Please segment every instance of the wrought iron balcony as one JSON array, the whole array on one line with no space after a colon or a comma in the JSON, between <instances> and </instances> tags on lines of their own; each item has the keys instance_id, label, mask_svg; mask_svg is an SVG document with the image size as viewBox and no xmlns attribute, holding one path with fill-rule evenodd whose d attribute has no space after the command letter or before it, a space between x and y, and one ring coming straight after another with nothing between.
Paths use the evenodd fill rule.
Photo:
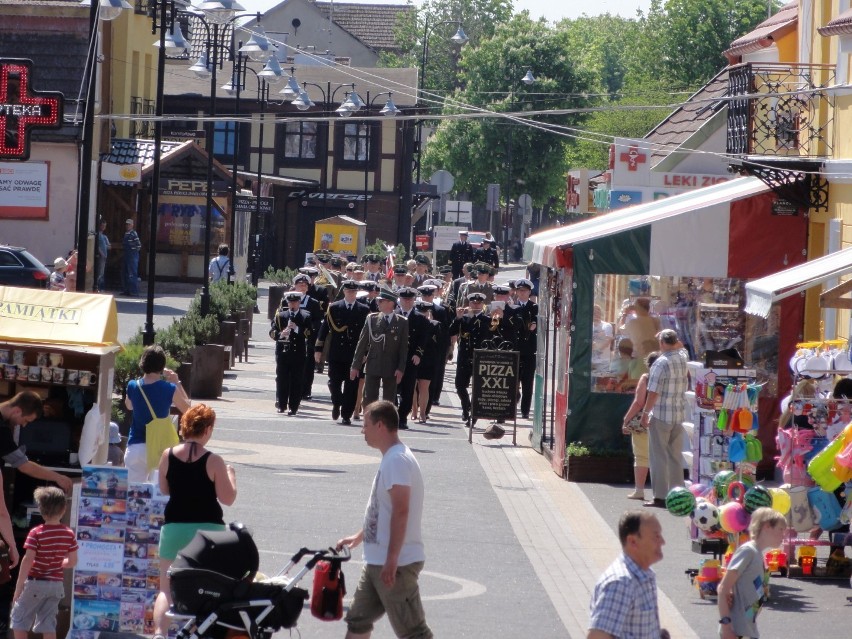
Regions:
<instances>
[{"instance_id":1,"label":"wrought iron balcony","mask_svg":"<svg viewBox=\"0 0 852 639\"><path fill-rule=\"evenodd\" d=\"M780 63L746 63L731 67L729 71L729 96L727 128L727 152L732 155L749 156L781 156L791 158L818 158L831 156L833 144L834 97L825 90L835 82L835 65L790 64Z\"/></svg>"}]
</instances>

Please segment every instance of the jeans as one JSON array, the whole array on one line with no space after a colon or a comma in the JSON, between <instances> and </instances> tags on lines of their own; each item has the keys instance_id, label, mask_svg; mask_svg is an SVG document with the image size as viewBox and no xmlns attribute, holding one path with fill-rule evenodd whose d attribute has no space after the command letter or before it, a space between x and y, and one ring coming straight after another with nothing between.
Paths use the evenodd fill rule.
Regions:
<instances>
[{"instance_id":1,"label":"jeans","mask_svg":"<svg viewBox=\"0 0 852 639\"><path fill-rule=\"evenodd\" d=\"M124 258L123 281L123 290L129 294L134 296L138 296L138 273L139 251L130 250L125 252Z\"/></svg>"}]
</instances>

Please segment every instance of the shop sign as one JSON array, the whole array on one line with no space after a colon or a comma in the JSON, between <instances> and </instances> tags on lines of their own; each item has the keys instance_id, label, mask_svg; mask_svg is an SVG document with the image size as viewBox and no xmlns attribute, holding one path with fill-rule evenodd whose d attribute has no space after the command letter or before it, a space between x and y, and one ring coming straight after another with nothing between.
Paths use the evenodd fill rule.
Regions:
<instances>
[{"instance_id":1,"label":"shop sign","mask_svg":"<svg viewBox=\"0 0 852 639\"><path fill-rule=\"evenodd\" d=\"M0 306L0 317L11 319L58 324L79 324L82 317L82 309L76 308L43 305L32 303L24 303L16 301L1 301Z\"/></svg>"},{"instance_id":2,"label":"shop sign","mask_svg":"<svg viewBox=\"0 0 852 639\"><path fill-rule=\"evenodd\" d=\"M32 61L21 59L2 59L0 63L0 128L4 133L0 138L0 158L20 160L28 160L30 153L30 135L33 129L52 129L61 128L63 121L63 95L58 92L41 92L32 89Z\"/></svg>"},{"instance_id":3,"label":"shop sign","mask_svg":"<svg viewBox=\"0 0 852 639\"><path fill-rule=\"evenodd\" d=\"M799 216L799 207L795 204L785 199L777 198L772 204L772 214L779 216Z\"/></svg>"},{"instance_id":4,"label":"shop sign","mask_svg":"<svg viewBox=\"0 0 852 639\"><path fill-rule=\"evenodd\" d=\"M195 196L202 195L206 196L207 192L207 180L193 180L164 178L160 180L159 191L161 195L174 196ZM228 195L230 191L230 185L226 182L220 180L212 182L212 193L213 197L220 197Z\"/></svg>"},{"instance_id":5,"label":"shop sign","mask_svg":"<svg viewBox=\"0 0 852 639\"><path fill-rule=\"evenodd\" d=\"M235 198L234 208L236 212L254 214L257 210L257 196L251 196L237 195ZM274 208L274 198L261 196L260 199L260 215L272 215Z\"/></svg>"},{"instance_id":6,"label":"shop sign","mask_svg":"<svg viewBox=\"0 0 852 639\"><path fill-rule=\"evenodd\" d=\"M416 249L420 250L425 251L429 249L429 235L416 235L415 240Z\"/></svg>"},{"instance_id":7,"label":"shop sign","mask_svg":"<svg viewBox=\"0 0 852 639\"><path fill-rule=\"evenodd\" d=\"M45 162L0 162L0 218L11 219L48 219L49 164Z\"/></svg>"},{"instance_id":8,"label":"shop sign","mask_svg":"<svg viewBox=\"0 0 852 639\"><path fill-rule=\"evenodd\" d=\"M487 350L475 350L473 357L473 374L472 417L476 419L502 419L515 420L516 412L519 368L519 353L515 351Z\"/></svg>"}]
</instances>

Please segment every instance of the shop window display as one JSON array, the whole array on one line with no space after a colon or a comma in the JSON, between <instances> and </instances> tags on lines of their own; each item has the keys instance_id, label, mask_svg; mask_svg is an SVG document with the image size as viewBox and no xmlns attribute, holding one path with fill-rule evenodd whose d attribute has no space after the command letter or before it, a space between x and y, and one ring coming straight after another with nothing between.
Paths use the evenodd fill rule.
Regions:
<instances>
[{"instance_id":1,"label":"shop window display","mask_svg":"<svg viewBox=\"0 0 852 639\"><path fill-rule=\"evenodd\" d=\"M702 360L706 351L737 350L750 368L756 369L758 383L766 384L765 392L775 396L777 389L778 332L778 313L775 309L767 320L743 313L746 280L729 278L596 275L593 312L591 372L594 392L632 393L638 379L645 370L644 360L648 353L657 349L656 333L667 328L676 330L688 351L691 360Z\"/></svg>"}]
</instances>

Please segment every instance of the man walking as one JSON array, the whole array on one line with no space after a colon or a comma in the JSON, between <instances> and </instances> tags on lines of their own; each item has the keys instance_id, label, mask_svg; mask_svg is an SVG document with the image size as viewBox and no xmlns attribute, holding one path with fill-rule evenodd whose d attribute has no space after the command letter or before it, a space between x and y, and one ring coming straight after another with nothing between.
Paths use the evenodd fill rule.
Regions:
<instances>
[{"instance_id":1,"label":"man walking","mask_svg":"<svg viewBox=\"0 0 852 639\"><path fill-rule=\"evenodd\" d=\"M684 485L683 468L683 430L682 423L685 417L684 396L688 383L687 355L674 330L666 329L657 333L660 355L650 369L645 405L641 423L649 432L649 447L653 500L644 504L645 506L665 508L665 498L671 488Z\"/></svg>"},{"instance_id":2,"label":"man walking","mask_svg":"<svg viewBox=\"0 0 852 639\"><path fill-rule=\"evenodd\" d=\"M397 299L396 293L384 287L378 297L379 312L369 315L361 332L351 365L350 376L352 380L357 379L361 366L365 365L365 378L363 407L378 399L379 386L382 386L382 398L393 403L396 399L397 385L401 382L406 366L408 347L408 321L403 317L394 313Z\"/></svg>"},{"instance_id":3,"label":"man walking","mask_svg":"<svg viewBox=\"0 0 852 639\"><path fill-rule=\"evenodd\" d=\"M122 277L123 275L123 285L122 294L134 297L138 297L138 269L139 257L141 249L141 241L137 233L134 228L134 222L130 217L126 221L126 231L123 237L122 246L124 251Z\"/></svg>"},{"instance_id":4,"label":"man walking","mask_svg":"<svg viewBox=\"0 0 852 639\"><path fill-rule=\"evenodd\" d=\"M459 241L455 242L451 247L449 261L454 279L461 277L464 265L473 261L474 249L468 241L468 231L465 229L459 231Z\"/></svg>"},{"instance_id":5,"label":"man walking","mask_svg":"<svg viewBox=\"0 0 852 639\"><path fill-rule=\"evenodd\" d=\"M654 515L646 511L628 511L621 516L618 527L618 533L623 552L603 573L596 584L590 606L591 618L587 639L614 639L628 637L639 639L658 639L668 636L668 632L660 629L655 573L650 566L663 558L662 547L665 543L660 523Z\"/></svg>"},{"instance_id":6,"label":"man walking","mask_svg":"<svg viewBox=\"0 0 852 639\"><path fill-rule=\"evenodd\" d=\"M414 394L419 366L432 333L431 326L428 319L414 309L417 290L410 287L403 287L398 291L399 299L399 307L395 312L406 319L408 323L408 335L407 360L404 371L403 377L399 384L399 428L403 430L408 428L407 421L413 405Z\"/></svg>"},{"instance_id":7,"label":"man walking","mask_svg":"<svg viewBox=\"0 0 852 639\"><path fill-rule=\"evenodd\" d=\"M105 232L107 225L106 219L100 219L96 241L96 261L97 263L95 271L95 292L103 292L105 276L105 272L110 246L110 241Z\"/></svg>"},{"instance_id":8,"label":"man walking","mask_svg":"<svg viewBox=\"0 0 852 639\"><path fill-rule=\"evenodd\" d=\"M276 403L279 414L289 407L288 416L296 415L302 398L303 371L308 350L307 345L311 340L313 329L313 323L310 313L302 309L300 305L304 294L295 290L284 293L282 302L287 306L280 308L273 319L269 335L276 343Z\"/></svg>"},{"instance_id":9,"label":"man walking","mask_svg":"<svg viewBox=\"0 0 852 639\"><path fill-rule=\"evenodd\" d=\"M369 313L368 306L355 300L360 285L354 280L345 280L342 285L344 299L331 304L321 325L314 350L314 357L317 364L321 363L326 343L328 340L328 386L330 391L332 404L332 418L335 422L341 416L343 425L350 425L357 397L358 379L352 380L349 374L358 340Z\"/></svg>"},{"instance_id":10,"label":"man walking","mask_svg":"<svg viewBox=\"0 0 852 639\"><path fill-rule=\"evenodd\" d=\"M467 422L470 417L471 401L468 389L471 382L473 371L473 354L475 350L482 348L483 342L491 337L491 317L483 312L485 297L482 293L471 293L468 300L469 307L458 307L457 314L450 327L451 341L453 345L458 341L458 347L455 386L462 408L462 421Z\"/></svg>"},{"instance_id":11,"label":"man walking","mask_svg":"<svg viewBox=\"0 0 852 639\"><path fill-rule=\"evenodd\" d=\"M382 460L373 482L362 529L355 534L338 541L337 548L353 548L364 542L364 567L345 621L348 628L346 639L369 639L375 622L386 613L396 636L411 639L431 639L433 634L426 622L417 580L424 565L425 557L421 528L424 497L424 484L419 464L409 448L399 440L397 411L391 402L377 401L365 408L362 432L368 446L378 449L382 454Z\"/></svg>"},{"instance_id":12,"label":"man walking","mask_svg":"<svg viewBox=\"0 0 852 639\"><path fill-rule=\"evenodd\" d=\"M518 335L517 346L520 356L519 367L520 365L519 380L521 388L521 414L524 419L528 419L530 415L531 402L533 394L536 365L538 305L530 300L533 286L531 281L523 278L515 281L515 288L518 301L517 305L511 307L513 313L521 319L521 329Z\"/></svg>"}]
</instances>

